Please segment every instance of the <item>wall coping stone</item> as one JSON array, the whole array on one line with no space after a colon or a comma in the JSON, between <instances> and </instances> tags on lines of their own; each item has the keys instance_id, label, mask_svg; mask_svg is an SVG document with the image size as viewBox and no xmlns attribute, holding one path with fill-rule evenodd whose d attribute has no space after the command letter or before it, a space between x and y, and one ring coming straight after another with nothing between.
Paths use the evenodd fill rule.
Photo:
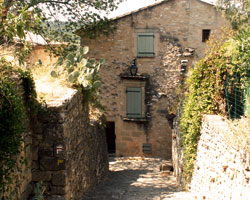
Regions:
<instances>
[{"instance_id":1,"label":"wall coping stone","mask_svg":"<svg viewBox=\"0 0 250 200\"><path fill-rule=\"evenodd\" d=\"M223 132L221 131L225 132L228 132L228 124L227 122L228 120L221 116L217 115L211 115L205 114L207 115L203 115L203 123L206 123L207 124L216 131Z\"/></svg>"},{"instance_id":2,"label":"wall coping stone","mask_svg":"<svg viewBox=\"0 0 250 200\"><path fill-rule=\"evenodd\" d=\"M65 92L64 95L61 96L61 98L58 98L52 101L48 102L46 102L48 108L51 109L55 108L57 110L62 108L63 107L68 105L72 99L78 92L78 90L72 88L68 88Z\"/></svg>"}]
</instances>

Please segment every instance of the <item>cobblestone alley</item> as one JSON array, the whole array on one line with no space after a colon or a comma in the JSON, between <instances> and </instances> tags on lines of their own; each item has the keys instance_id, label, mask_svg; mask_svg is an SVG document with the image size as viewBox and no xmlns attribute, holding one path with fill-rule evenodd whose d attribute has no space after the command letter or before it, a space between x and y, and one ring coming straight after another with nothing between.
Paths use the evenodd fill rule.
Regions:
<instances>
[{"instance_id":1,"label":"cobblestone alley","mask_svg":"<svg viewBox=\"0 0 250 200\"><path fill-rule=\"evenodd\" d=\"M176 183L175 178L169 171L160 171L160 164L167 162L169 162L161 159L149 158L110 158L110 162L109 165L110 171L107 177L93 190L84 196L81 200L165 200L163 199L172 200L191 200L189 193L181 192L178 188Z\"/></svg>"}]
</instances>

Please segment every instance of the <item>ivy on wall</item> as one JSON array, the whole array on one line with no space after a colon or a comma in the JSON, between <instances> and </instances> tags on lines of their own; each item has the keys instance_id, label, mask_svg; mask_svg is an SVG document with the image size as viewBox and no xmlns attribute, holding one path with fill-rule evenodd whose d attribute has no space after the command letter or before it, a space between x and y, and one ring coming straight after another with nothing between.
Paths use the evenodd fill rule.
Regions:
<instances>
[{"instance_id":1,"label":"ivy on wall","mask_svg":"<svg viewBox=\"0 0 250 200\"><path fill-rule=\"evenodd\" d=\"M9 185L12 183L13 172L17 162L24 163L24 158L19 155L22 150L23 138L26 128L27 114L25 104L27 103L28 107L32 108L32 99L35 97L34 84L29 72L20 70L13 69L13 65L2 58L0 60L0 125L0 192L1 196L5 196L5 195L10 189ZM24 89L24 94L25 102L21 93L20 93L18 82L21 77ZM28 113L29 111L32 109L28 109Z\"/></svg>"},{"instance_id":2,"label":"ivy on wall","mask_svg":"<svg viewBox=\"0 0 250 200\"><path fill-rule=\"evenodd\" d=\"M223 38L227 41L219 44L216 40L211 40L209 45L210 49L206 57L198 62L193 70L191 75L187 80L188 92L185 97L185 101L183 105L183 111L180 122L181 134L182 134L183 156L183 173L186 185L191 181L194 166L194 162L196 158L197 147L200 135L200 131L202 120L202 114L219 114L225 116L227 115L227 105L225 91L225 82L228 81L234 84L235 80L233 75L239 75L240 90L244 90L246 81L250 70L250 29L242 29L234 36L227 35Z\"/></svg>"}]
</instances>

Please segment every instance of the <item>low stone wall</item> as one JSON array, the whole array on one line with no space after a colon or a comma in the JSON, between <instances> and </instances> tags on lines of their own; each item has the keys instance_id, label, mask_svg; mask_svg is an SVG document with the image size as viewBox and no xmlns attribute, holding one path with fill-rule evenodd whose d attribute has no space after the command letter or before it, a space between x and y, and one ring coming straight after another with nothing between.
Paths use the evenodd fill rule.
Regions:
<instances>
[{"instance_id":1,"label":"low stone wall","mask_svg":"<svg viewBox=\"0 0 250 200\"><path fill-rule=\"evenodd\" d=\"M228 123L222 118L218 116L204 115L200 140L198 145L197 160L195 164L195 169L191 184L191 192L195 195L197 199L224 200L246 200L250 198L250 152L235 147L232 142L232 134L228 127Z\"/></svg>"},{"instance_id":2,"label":"low stone wall","mask_svg":"<svg viewBox=\"0 0 250 200\"><path fill-rule=\"evenodd\" d=\"M83 97L79 92L72 90L68 97L63 100L58 100L52 103L48 104L48 111L39 114L38 119L33 121L33 127L34 131L33 136L33 147L32 178L34 182L43 181L43 185L46 189L44 194L48 200L56 199L61 200L78 199L90 188L100 181L103 176L108 172L108 159L105 134L103 129L99 128L96 124L91 125L88 116L88 105L83 103Z\"/></svg>"},{"instance_id":3,"label":"low stone wall","mask_svg":"<svg viewBox=\"0 0 250 200\"><path fill-rule=\"evenodd\" d=\"M24 149L20 154L18 160L22 159L21 158L21 157L25 159L26 162L22 163L18 162L14 170L14 177L12 186L13 190L14 191L11 191L10 199L20 199L24 200L28 199L29 195L32 193L33 189L32 185L30 183L32 180L31 166L32 164L32 156L31 149L32 141L31 134L32 134L30 130L27 130L24 137L24 144L23 149Z\"/></svg>"},{"instance_id":4,"label":"low stone wall","mask_svg":"<svg viewBox=\"0 0 250 200\"><path fill-rule=\"evenodd\" d=\"M30 194L32 193L33 189L32 185L30 184L32 180L31 165L32 160L31 145L32 140L31 137L31 133L28 129L25 133L24 140L21 153L17 156L16 161L17 161L15 166L13 169L12 178L12 182L9 186L9 191L5 192L4 196L7 197L7 200L17 200L15 199L27 200ZM2 196L3 194L0 193L0 199L2 200ZM23 158L26 162L21 161Z\"/></svg>"}]
</instances>

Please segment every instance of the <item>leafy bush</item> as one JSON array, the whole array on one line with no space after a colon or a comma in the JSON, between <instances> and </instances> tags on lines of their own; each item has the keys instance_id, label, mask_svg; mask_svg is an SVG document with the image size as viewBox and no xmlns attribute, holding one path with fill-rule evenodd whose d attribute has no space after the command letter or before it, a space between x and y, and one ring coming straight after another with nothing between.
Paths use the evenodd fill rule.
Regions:
<instances>
[{"instance_id":1,"label":"leafy bush","mask_svg":"<svg viewBox=\"0 0 250 200\"><path fill-rule=\"evenodd\" d=\"M17 162L23 164L24 158L18 155L22 151L23 137L26 127L26 123L27 114L25 104L29 107L28 112L32 110L32 105L34 105L31 100L35 95L33 82L30 76L29 72L14 69L11 63L8 62L3 59L0 59L0 125L0 192L4 196L10 189L9 185L12 183L12 175ZM21 95L17 82L21 77L24 89L24 96ZM24 105L23 96L25 99L25 103Z\"/></svg>"},{"instance_id":2,"label":"leafy bush","mask_svg":"<svg viewBox=\"0 0 250 200\"><path fill-rule=\"evenodd\" d=\"M250 29L245 29L239 31L235 36L225 42L221 45L215 45L216 41L212 41L210 45L211 48L206 57L198 62L193 70L191 75L187 80L188 91L185 102L183 106L183 112L181 117L180 124L182 135L184 160L183 161L183 172L186 183L190 183L193 171L194 163L196 158L197 146L199 140L202 115L205 114L220 114L226 116L227 114L227 110L225 92L225 81L231 82L232 84L236 81L234 77L238 77L237 81L240 83L240 90L245 90L247 77L249 73L250 59Z\"/></svg>"},{"instance_id":3,"label":"leafy bush","mask_svg":"<svg viewBox=\"0 0 250 200\"><path fill-rule=\"evenodd\" d=\"M247 151L248 153L250 150L250 133L249 135L250 127L250 118L242 117L241 119L237 119L233 121L230 121L228 122L230 130L232 131L232 135L229 134L226 138L230 144L231 144L238 149L243 149Z\"/></svg>"},{"instance_id":4,"label":"leafy bush","mask_svg":"<svg viewBox=\"0 0 250 200\"><path fill-rule=\"evenodd\" d=\"M25 116L24 107L21 96L18 93L17 87L16 83L11 80L11 65L5 61L1 60L1 65L0 88L0 136L0 175L1 179L0 180L0 191L2 192L6 190L8 191L8 187L6 187L11 181L11 174L16 163L16 160L12 158L20 152L20 146L22 142L22 135L25 129L24 122Z\"/></svg>"}]
</instances>

